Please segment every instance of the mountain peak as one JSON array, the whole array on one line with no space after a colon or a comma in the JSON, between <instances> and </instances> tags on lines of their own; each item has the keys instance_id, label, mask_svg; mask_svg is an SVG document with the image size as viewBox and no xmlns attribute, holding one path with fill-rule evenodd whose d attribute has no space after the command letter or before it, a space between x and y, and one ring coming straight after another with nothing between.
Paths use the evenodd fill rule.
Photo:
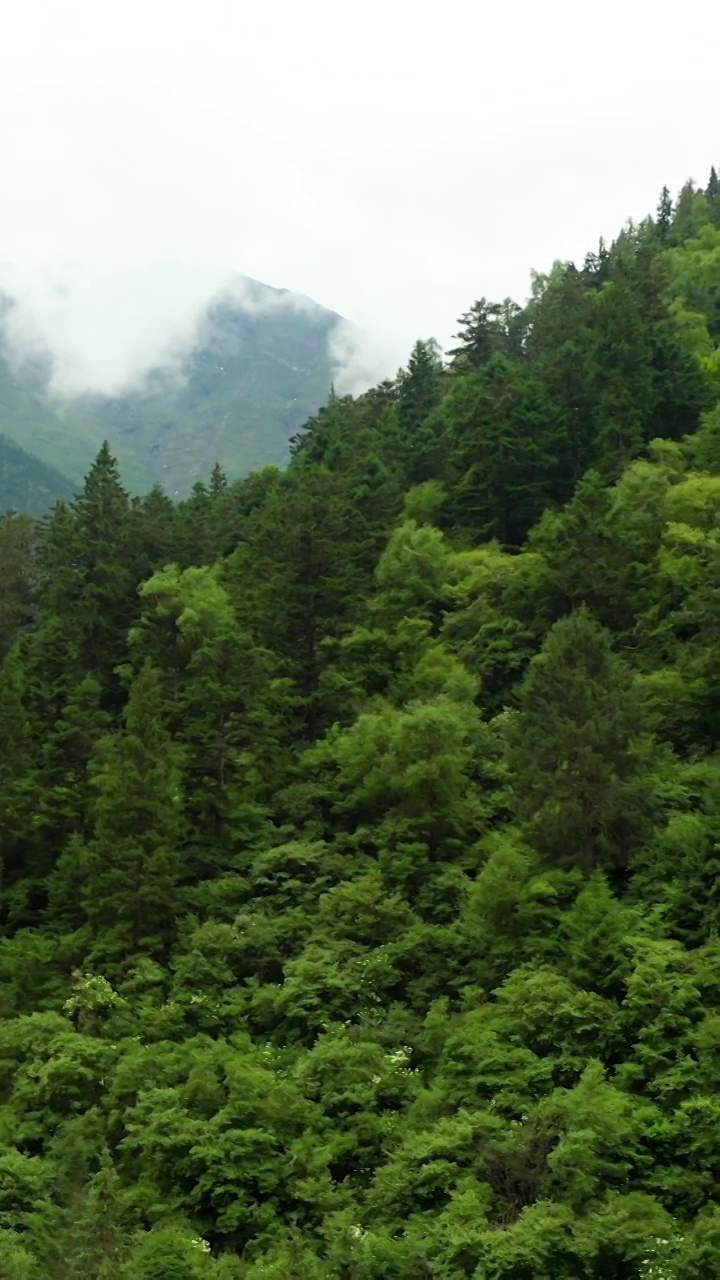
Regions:
<instances>
[{"instance_id":1,"label":"mountain peak","mask_svg":"<svg viewBox=\"0 0 720 1280\"><path fill-rule=\"evenodd\" d=\"M191 345L148 370L140 385L122 394L110 395L88 392L62 403L48 393L48 364L37 358L17 364L4 349L0 354L0 433L40 462L78 483L103 439L108 439L120 462L129 489L140 492L159 482L170 494L184 494L218 462L231 478L270 463L281 464L287 457L289 439L327 398L334 374L329 340L341 317L308 298L238 275L212 299L199 318Z\"/></svg>"}]
</instances>

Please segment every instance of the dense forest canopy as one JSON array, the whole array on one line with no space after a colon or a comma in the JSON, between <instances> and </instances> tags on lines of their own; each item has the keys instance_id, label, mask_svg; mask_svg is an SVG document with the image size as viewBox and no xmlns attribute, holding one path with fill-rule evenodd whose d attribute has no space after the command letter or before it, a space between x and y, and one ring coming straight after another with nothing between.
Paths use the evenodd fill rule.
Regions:
<instances>
[{"instance_id":1,"label":"dense forest canopy","mask_svg":"<svg viewBox=\"0 0 720 1280\"><path fill-rule=\"evenodd\" d=\"M78 494L38 523L11 513L0 524L0 826L2 845L0 968L0 1276L12 1280L584 1280L706 1280L720 1274L720 767L720 186L714 169L707 187L662 195L657 214L585 258L535 277L528 306L478 299L468 308L447 361L432 341L419 341L396 378L355 399L333 397L294 439L292 461L229 485L220 469L176 506L159 489L131 500L105 447Z\"/></svg>"}]
</instances>

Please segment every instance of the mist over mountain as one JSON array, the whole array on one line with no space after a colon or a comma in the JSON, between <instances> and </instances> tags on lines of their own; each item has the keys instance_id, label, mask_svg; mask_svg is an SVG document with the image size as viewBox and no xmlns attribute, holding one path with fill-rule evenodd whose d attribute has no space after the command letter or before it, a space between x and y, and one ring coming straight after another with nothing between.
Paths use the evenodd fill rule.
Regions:
<instances>
[{"instance_id":1,"label":"mist over mountain","mask_svg":"<svg viewBox=\"0 0 720 1280\"><path fill-rule=\"evenodd\" d=\"M325 400L347 348L348 327L337 314L301 296L240 276L200 314L193 335L171 350L128 389L112 395L89 391L69 397L57 394L52 356L40 341L19 345L12 304L6 302L0 358L0 434L51 471L47 480L51 500L79 481L105 438L118 458L129 489L141 493L157 482L171 495L183 495L218 462L234 478L262 465L285 462L290 437ZM17 467L5 476L0 456L0 476L4 505L23 505L30 478L19 481Z\"/></svg>"}]
</instances>

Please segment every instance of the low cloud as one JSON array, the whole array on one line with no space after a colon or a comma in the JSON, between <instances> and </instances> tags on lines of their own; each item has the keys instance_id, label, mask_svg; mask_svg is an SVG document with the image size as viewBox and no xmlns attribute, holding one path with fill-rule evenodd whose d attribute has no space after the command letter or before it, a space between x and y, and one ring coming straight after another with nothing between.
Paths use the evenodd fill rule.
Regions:
<instances>
[{"instance_id":1,"label":"low cloud","mask_svg":"<svg viewBox=\"0 0 720 1280\"><path fill-rule=\"evenodd\" d=\"M123 271L102 271L97 265L90 274L83 266L46 270L3 278L2 285L16 300L5 321L6 340L12 357L20 365L43 354L51 358L49 391L60 398L72 398L87 392L115 395L140 385L151 366L179 369L183 355L194 345L199 312L218 281L213 279L183 281L171 265L127 264ZM172 299L173 305L154 305L154 299Z\"/></svg>"},{"instance_id":2,"label":"low cloud","mask_svg":"<svg viewBox=\"0 0 720 1280\"><path fill-rule=\"evenodd\" d=\"M336 392L340 395L358 395L384 379L393 376L406 360L408 354L405 345L389 334L382 335L378 330L360 326L341 319L331 331L329 339L329 353L335 369L334 384Z\"/></svg>"},{"instance_id":3,"label":"low cloud","mask_svg":"<svg viewBox=\"0 0 720 1280\"><path fill-rule=\"evenodd\" d=\"M262 133L263 103L241 120L198 106L168 92L119 81L75 87L56 86L6 98L0 118L0 171L4 176L0 214L0 290L17 300L7 320L7 337L16 360L52 353L52 392L67 399L89 391L114 395L141 384L148 370L159 365L177 374L211 300L239 288L243 306L256 309L321 304L345 318L330 337L339 390L356 392L397 371L418 336L433 334L445 347L474 297L525 296L531 267L546 270L554 258L576 257L617 231L629 214L640 218L652 208L663 180L676 187L691 170L702 180L712 157L704 134L679 118L658 130L656 115L596 123L579 117L566 124L498 127L495 136L370 140L348 144L327 100L328 136L306 140ZM257 294L238 285L239 276L252 277L293 294ZM269 78L268 93L282 90Z\"/></svg>"},{"instance_id":4,"label":"low cloud","mask_svg":"<svg viewBox=\"0 0 720 1280\"><path fill-rule=\"evenodd\" d=\"M113 395L138 385L152 366L176 367L195 340L204 310L213 299L226 292L250 309L307 304L260 293L242 284L240 277L260 255L262 231L273 236L272 217L262 216L270 200L279 210L283 187L293 176L286 165L282 182L263 162L262 141L253 135L239 141L226 121L145 89L117 87L88 93L56 90L45 98L18 98L0 123L0 168L5 176L5 197L0 213L0 289L15 301L5 320L6 342L18 362L46 353L53 355L51 390L60 397L73 397L88 391Z\"/></svg>"}]
</instances>

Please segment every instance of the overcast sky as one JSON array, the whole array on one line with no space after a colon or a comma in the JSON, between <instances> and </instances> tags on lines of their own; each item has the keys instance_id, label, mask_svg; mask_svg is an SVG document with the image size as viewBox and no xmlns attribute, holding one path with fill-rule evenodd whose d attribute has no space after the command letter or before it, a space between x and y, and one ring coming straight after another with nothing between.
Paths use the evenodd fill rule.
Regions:
<instances>
[{"instance_id":1,"label":"overcast sky","mask_svg":"<svg viewBox=\"0 0 720 1280\"><path fill-rule=\"evenodd\" d=\"M688 176L704 182L712 162L720 165L720 125L716 65L720 17L712 5L664 14L656 0L610 0L596 7L556 0L423 6L416 0L368 0L351 5L323 0L258 4L235 0L25 0L4 14L0 84L0 285L21 298L21 336L43 333L60 357L61 386L114 389L190 334L202 305L237 271L306 294L355 321L366 333L364 356L374 378L394 371L418 335L448 342L456 318L477 296L525 298L531 268L546 270L555 258L581 257L602 235L611 239L626 220L652 211L664 181L675 191Z\"/></svg>"}]
</instances>

